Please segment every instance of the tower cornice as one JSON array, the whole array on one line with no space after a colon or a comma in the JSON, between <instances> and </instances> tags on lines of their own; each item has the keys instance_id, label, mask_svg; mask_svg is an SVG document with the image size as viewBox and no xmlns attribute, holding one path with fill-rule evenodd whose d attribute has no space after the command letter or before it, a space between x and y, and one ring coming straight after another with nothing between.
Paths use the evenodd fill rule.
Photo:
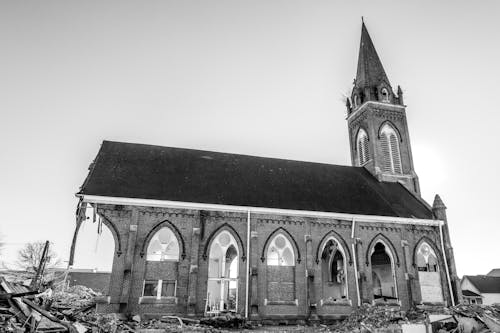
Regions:
<instances>
[{"instance_id":1,"label":"tower cornice","mask_svg":"<svg viewBox=\"0 0 500 333\"><path fill-rule=\"evenodd\" d=\"M372 106L376 108L379 107L383 107L384 109L398 111L404 111L406 108L406 106L387 103L383 102L371 101L367 101L362 104L362 105L355 109L352 113L347 116L346 120L350 121L352 119L357 115L362 113L362 111L370 106Z\"/></svg>"}]
</instances>

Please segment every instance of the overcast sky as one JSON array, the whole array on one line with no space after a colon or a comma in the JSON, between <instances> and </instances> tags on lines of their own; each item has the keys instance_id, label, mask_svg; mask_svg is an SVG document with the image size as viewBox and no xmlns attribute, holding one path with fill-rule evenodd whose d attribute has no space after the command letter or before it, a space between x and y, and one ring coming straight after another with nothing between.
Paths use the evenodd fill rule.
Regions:
<instances>
[{"instance_id":1,"label":"overcast sky","mask_svg":"<svg viewBox=\"0 0 500 333\"><path fill-rule=\"evenodd\" d=\"M500 180L498 174L499 108L495 102L500 90L499 1L302 1L284 0L214 1L17 1L0 1L0 200L2 209L0 232L7 243L2 256L4 261L12 262L19 247L26 242L49 239L62 260L67 260L75 222L76 194L103 139L247 154L346 165L350 164L349 148L343 96L350 93L356 70L362 15L393 87L400 85L404 91L415 167L420 179L423 197L430 203L438 192L447 206L450 229L459 274L484 274L500 265L498 243L500 228L498 216ZM89 223L82 230L77 249L75 266L109 269L113 243L107 230L97 242L96 225Z\"/></svg>"}]
</instances>

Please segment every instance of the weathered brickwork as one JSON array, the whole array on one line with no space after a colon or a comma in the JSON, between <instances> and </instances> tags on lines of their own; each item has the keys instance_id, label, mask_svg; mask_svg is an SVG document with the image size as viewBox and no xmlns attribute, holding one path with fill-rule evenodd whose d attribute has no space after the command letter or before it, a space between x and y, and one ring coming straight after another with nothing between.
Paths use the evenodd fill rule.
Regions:
<instances>
[{"instance_id":1,"label":"weathered brickwork","mask_svg":"<svg viewBox=\"0 0 500 333\"><path fill-rule=\"evenodd\" d=\"M421 302L420 287L415 259L417 247L425 241L437 254L444 301L450 300L442 253L438 227L397 223L355 222L353 231L353 221L310 217L252 214L250 218L250 250L247 254L247 214L239 213L127 206L99 205L97 211L114 236L115 242L115 252L109 290L109 302L99 303L98 311L152 314L172 314L198 316L204 316L207 296L208 260L211 243L220 232L227 231L234 237L238 246L238 313L245 314L247 263L249 259L249 315L252 320L285 319L337 318L348 313L358 305L355 264L359 273L360 301L370 303L374 301L370 256L377 242L383 242L391 253L395 275L397 299L404 309ZM328 240L334 238L344 250L346 291L346 298L333 300L324 297L324 285L321 262L321 252ZM147 262L146 251L150 240L161 227L168 227L178 239L180 256L178 262ZM277 234L282 234L289 240L294 252L294 266L285 267L281 270L274 266L268 266L266 256L270 240ZM144 279L176 280L175 296L156 299L143 298Z\"/></svg>"}]
</instances>

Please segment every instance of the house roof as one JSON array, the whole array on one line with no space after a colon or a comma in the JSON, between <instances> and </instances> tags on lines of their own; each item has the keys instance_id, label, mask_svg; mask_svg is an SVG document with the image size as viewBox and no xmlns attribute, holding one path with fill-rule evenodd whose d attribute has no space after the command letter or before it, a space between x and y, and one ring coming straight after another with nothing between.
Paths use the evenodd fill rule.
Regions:
<instances>
[{"instance_id":1,"label":"house roof","mask_svg":"<svg viewBox=\"0 0 500 333\"><path fill-rule=\"evenodd\" d=\"M500 277L492 276L481 275L477 275L475 276L463 276L466 278L477 288L480 293L500 293Z\"/></svg>"},{"instance_id":2,"label":"house roof","mask_svg":"<svg viewBox=\"0 0 500 333\"><path fill-rule=\"evenodd\" d=\"M492 269L487 275L487 276L491 276L500 277L500 268L496 268L498 269Z\"/></svg>"},{"instance_id":3,"label":"house roof","mask_svg":"<svg viewBox=\"0 0 500 333\"><path fill-rule=\"evenodd\" d=\"M399 183L380 182L364 168L270 158L215 152L139 144L104 141L85 181L78 194L116 197L150 199L199 203L314 211L428 219L432 219L432 213L428 207Z\"/></svg>"},{"instance_id":4,"label":"house roof","mask_svg":"<svg viewBox=\"0 0 500 333\"><path fill-rule=\"evenodd\" d=\"M462 290L462 294L463 296L474 297L482 297L482 296L472 291L468 290Z\"/></svg>"}]
</instances>

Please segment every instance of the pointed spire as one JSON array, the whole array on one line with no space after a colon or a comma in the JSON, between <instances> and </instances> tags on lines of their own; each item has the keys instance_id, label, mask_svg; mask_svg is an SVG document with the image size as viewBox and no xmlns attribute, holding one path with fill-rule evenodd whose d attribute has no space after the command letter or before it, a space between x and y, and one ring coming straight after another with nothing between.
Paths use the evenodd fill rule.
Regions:
<instances>
[{"instance_id":1,"label":"pointed spire","mask_svg":"<svg viewBox=\"0 0 500 333\"><path fill-rule=\"evenodd\" d=\"M390 86L390 84L384 69L376 51L365 24L362 17L362 28L358 62L357 73L355 83L356 88L376 87L379 86L381 82L384 82Z\"/></svg>"},{"instance_id":2,"label":"pointed spire","mask_svg":"<svg viewBox=\"0 0 500 333\"><path fill-rule=\"evenodd\" d=\"M442 200L438 194L436 194L434 199L433 206L432 205L433 210L438 209L445 209L447 208L444 204Z\"/></svg>"},{"instance_id":3,"label":"pointed spire","mask_svg":"<svg viewBox=\"0 0 500 333\"><path fill-rule=\"evenodd\" d=\"M404 105L403 92L400 86L398 85L397 93L398 95L398 100L400 105Z\"/></svg>"}]
</instances>

